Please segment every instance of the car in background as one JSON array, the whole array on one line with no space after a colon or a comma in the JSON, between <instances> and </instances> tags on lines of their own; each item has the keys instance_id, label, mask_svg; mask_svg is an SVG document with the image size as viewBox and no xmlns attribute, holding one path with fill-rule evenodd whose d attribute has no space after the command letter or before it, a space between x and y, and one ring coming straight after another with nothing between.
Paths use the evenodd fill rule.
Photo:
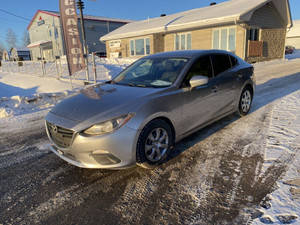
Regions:
<instances>
[{"instance_id":1,"label":"car in background","mask_svg":"<svg viewBox=\"0 0 300 225\"><path fill-rule=\"evenodd\" d=\"M286 46L285 49L285 54L292 54L294 51L294 47L292 46Z\"/></svg>"},{"instance_id":2,"label":"car in background","mask_svg":"<svg viewBox=\"0 0 300 225\"><path fill-rule=\"evenodd\" d=\"M94 55L98 56L100 58L106 58L107 56L106 52L95 52Z\"/></svg>"},{"instance_id":3,"label":"car in background","mask_svg":"<svg viewBox=\"0 0 300 225\"><path fill-rule=\"evenodd\" d=\"M47 134L51 141L51 149L56 155L75 166L87 168L106 168L113 169L130 167L137 164L143 167L152 168L164 162L170 154L175 143L192 133L220 119L233 113L243 116L247 115L250 110L255 90L255 81L253 67L232 53L220 50L186 50L160 53L144 57L135 62L110 81L89 86L83 89L80 93L65 100L58 104L47 114L45 121Z\"/></svg>"}]
</instances>

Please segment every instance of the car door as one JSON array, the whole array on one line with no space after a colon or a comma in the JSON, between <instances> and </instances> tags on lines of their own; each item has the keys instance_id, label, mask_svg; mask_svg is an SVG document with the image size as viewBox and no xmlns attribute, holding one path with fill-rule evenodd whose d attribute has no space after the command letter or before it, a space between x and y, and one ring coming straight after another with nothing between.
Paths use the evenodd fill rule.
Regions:
<instances>
[{"instance_id":1,"label":"car door","mask_svg":"<svg viewBox=\"0 0 300 225\"><path fill-rule=\"evenodd\" d=\"M232 62L231 58L232 57L227 54L212 54L211 57L212 62L213 66L214 76L218 78L220 82L218 92L219 96L216 116L218 117L224 114L233 110L235 106L235 102L237 95L238 77L237 72L234 68L237 62Z\"/></svg>"},{"instance_id":2,"label":"car door","mask_svg":"<svg viewBox=\"0 0 300 225\"><path fill-rule=\"evenodd\" d=\"M182 90L181 96L183 104L182 107L182 131L183 135L189 132L194 130L198 127L204 124L213 118L217 112L218 100L219 77L213 77L212 67L210 57L211 56L207 55L199 58L191 67L187 73L183 81L181 86ZM207 84L197 87L193 89L190 88L189 80L196 75L207 76L209 79Z\"/></svg>"}]
</instances>

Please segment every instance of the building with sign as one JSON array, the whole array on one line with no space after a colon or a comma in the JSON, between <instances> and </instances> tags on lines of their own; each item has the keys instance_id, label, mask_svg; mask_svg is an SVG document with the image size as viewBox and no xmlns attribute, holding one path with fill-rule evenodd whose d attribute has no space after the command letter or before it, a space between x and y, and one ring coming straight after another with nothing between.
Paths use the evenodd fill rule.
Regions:
<instances>
[{"instance_id":1,"label":"building with sign","mask_svg":"<svg viewBox=\"0 0 300 225\"><path fill-rule=\"evenodd\" d=\"M191 49L222 49L232 52L246 60L252 62L283 58L284 54L286 35L286 31L292 24L289 1L285 0L232 0L225 2L191 10L169 15L164 14L160 17L129 23L102 37L100 40L106 42L107 48L107 55L110 57L142 57L150 54L167 51Z\"/></svg>"},{"instance_id":2,"label":"building with sign","mask_svg":"<svg viewBox=\"0 0 300 225\"><path fill-rule=\"evenodd\" d=\"M65 55L65 48L63 42L62 30L60 23L60 16L59 12L50 11L42 10L38 10L32 19L30 23L27 28L29 34L30 40L30 44L27 46L30 50L32 59L35 60L41 59L52 60L58 57L61 57ZM106 52L106 48L105 44L99 41L99 38L108 33L128 23L134 21L128 20L84 15L85 29L88 48L90 53L98 51ZM81 33L81 26L78 22L79 30Z\"/></svg>"}]
</instances>

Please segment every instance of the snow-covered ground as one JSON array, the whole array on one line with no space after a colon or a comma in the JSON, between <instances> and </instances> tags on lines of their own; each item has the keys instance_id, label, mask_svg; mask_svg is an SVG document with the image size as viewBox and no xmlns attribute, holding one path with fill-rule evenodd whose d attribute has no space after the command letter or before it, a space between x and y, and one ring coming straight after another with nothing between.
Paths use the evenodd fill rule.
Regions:
<instances>
[{"instance_id":1,"label":"snow-covered ground","mask_svg":"<svg viewBox=\"0 0 300 225\"><path fill-rule=\"evenodd\" d=\"M75 79L73 77L69 79L65 76L58 78L51 75L47 76L39 75L28 75L3 72L0 75L0 118L10 117L38 110L51 108L61 99L71 94L80 90L84 85L83 81L86 76L83 74ZM136 60L134 59L97 59L96 64L98 73L97 80L102 81L107 80L116 75L130 64ZM92 76L91 70L90 75Z\"/></svg>"},{"instance_id":2,"label":"snow-covered ground","mask_svg":"<svg viewBox=\"0 0 300 225\"><path fill-rule=\"evenodd\" d=\"M283 177L277 181L278 188L273 192L266 196L265 200L258 209L263 215L251 221L254 224L263 224L267 223L280 224L287 222L296 224L300 224L300 154L300 112L299 108L300 102L300 88L299 83L294 85L293 91L286 89L286 93L276 92L276 86L272 90L276 100L272 102L270 124L268 128L265 152L264 162L262 166L263 170L261 176L268 171L274 161L283 163L288 162L292 162ZM68 79L58 79L54 77L48 77L29 75L13 74L0 72L0 127L13 130L13 125L15 120L22 125L22 121L31 120L35 117L40 117L44 115L56 104L62 99L77 92L84 86L82 80L72 80L72 86ZM262 88L262 84L274 85L271 80L282 79L281 85L285 85L291 78L291 76L300 76L299 70L300 64L300 51L298 50L293 54L287 55L285 60L277 60L254 64L258 90ZM104 76L98 75L98 80L104 80L108 77L113 77L128 65L135 61L132 59L97 59L97 66L102 67L109 72ZM259 106L264 106L269 104L271 100L262 96L255 99L255 104ZM17 129L22 129L21 125Z\"/></svg>"}]
</instances>

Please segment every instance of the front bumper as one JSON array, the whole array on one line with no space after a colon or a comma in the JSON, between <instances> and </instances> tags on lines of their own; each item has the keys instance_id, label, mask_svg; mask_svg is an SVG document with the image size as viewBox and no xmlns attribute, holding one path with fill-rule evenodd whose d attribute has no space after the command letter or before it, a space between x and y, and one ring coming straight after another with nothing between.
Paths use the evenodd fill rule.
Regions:
<instances>
[{"instance_id":1,"label":"front bumper","mask_svg":"<svg viewBox=\"0 0 300 225\"><path fill-rule=\"evenodd\" d=\"M52 143L51 148L50 148L57 156L75 166L85 168L100 168L115 169L126 168L134 166L136 162L136 143L139 132L131 128L124 126L114 132L108 134L97 136L88 136L83 134L79 132L75 132L72 139L70 146L66 148L63 148L55 144L52 140L48 128L46 128L48 136ZM54 122L50 121L52 123Z\"/></svg>"}]
</instances>

